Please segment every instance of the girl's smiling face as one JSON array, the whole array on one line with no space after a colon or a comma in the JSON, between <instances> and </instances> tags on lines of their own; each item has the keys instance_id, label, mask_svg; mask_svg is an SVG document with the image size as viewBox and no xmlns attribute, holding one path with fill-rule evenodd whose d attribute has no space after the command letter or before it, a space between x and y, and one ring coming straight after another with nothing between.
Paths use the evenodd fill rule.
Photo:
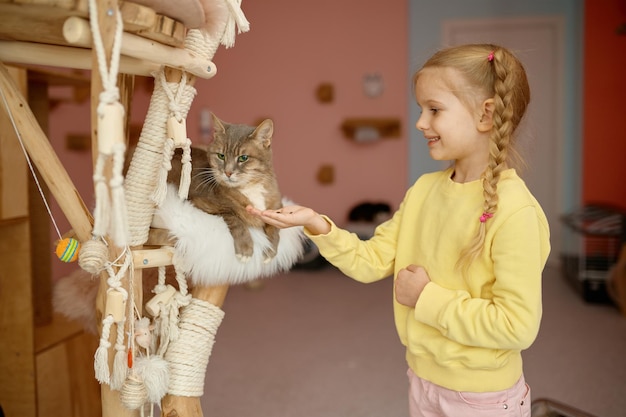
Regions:
<instances>
[{"instance_id":1,"label":"girl's smiling face","mask_svg":"<svg viewBox=\"0 0 626 417\"><path fill-rule=\"evenodd\" d=\"M491 128L491 114L485 114L485 103L493 100L484 100L469 92L453 91L454 86L463 86L467 84L461 75L455 69L437 67L433 68L429 67L421 70L415 81L415 95L417 103L421 110L421 114L416 124L416 128L421 131L428 142L430 155L435 160L454 160L457 168L463 170L466 176L475 177L478 171L476 179L480 177L486 166L488 160L489 144L489 132ZM468 100L462 100L458 97L468 97Z\"/></svg>"}]
</instances>

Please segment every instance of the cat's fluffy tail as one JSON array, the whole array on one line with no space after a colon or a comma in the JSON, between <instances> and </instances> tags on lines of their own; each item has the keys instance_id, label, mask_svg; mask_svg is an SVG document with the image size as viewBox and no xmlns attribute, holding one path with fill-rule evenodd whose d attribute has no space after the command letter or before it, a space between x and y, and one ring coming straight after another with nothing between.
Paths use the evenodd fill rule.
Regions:
<instances>
[{"instance_id":1,"label":"cat's fluffy tail","mask_svg":"<svg viewBox=\"0 0 626 417\"><path fill-rule=\"evenodd\" d=\"M54 286L52 302L54 311L61 314L71 320L77 321L82 324L86 331L97 334L97 322L95 312L95 302L99 285L99 278L81 269L78 269L67 276L60 279Z\"/></svg>"}]
</instances>

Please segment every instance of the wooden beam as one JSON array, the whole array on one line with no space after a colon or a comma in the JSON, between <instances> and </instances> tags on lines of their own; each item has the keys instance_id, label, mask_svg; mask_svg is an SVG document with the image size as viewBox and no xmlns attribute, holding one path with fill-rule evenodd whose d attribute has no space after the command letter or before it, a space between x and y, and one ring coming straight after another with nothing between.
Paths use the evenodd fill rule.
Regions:
<instances>
[{"instance_id":1,"label":"wooden beam","mask_svg":"<svg viewBox=\"0 0 626 417\"><path fill-rule=\"evenodd\" d=\"M87 70L92 70L91 55L91 50L83 48L67 46L47 45L28 42L10 41L4 41L0 40L0 60L8 63L28 65L39 65ZM126 74L145 76L150 77L153 72L159 70L160 66L156 63L145 61L130 57L122 56L120 59L120 72Z\"/></svg>"},{"instance_id":2,"label":"wooden beam","mask_svg":"<svg viewBox=\"0 0 626 417\"><path fill-rule=\"evenodd\" d=\"M31 160L35 165L70 223L80 241L91 239L92 222L90 213L76 189L67 172L61 163L29 107L28 103L11 78L6 67L0 62L0 87L6 96L8 108L12 114L18 129L21 133L22 140Z\"/></svg>"}]
</instances>

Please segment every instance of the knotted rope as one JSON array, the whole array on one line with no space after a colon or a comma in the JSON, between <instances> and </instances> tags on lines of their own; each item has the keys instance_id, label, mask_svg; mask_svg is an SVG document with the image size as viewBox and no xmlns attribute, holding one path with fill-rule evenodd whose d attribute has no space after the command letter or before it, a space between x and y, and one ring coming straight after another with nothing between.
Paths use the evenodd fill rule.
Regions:
<instances>
[{"instance_id":1,"label":"knotted rope","mask_svg":"<svg viewBox=\"0 0 626 417\"><path fill-rule=\"evenodd\" d=\"M100 237L109 234L117 246L124 247L128 242L128 232L122 172L126 147L124 137L124 108L119 100L119 92L117 83L123 28L121 14L118 9L114 11L116 22L110 65L107 66L105 51L98 21L98 12L95 0L89 0L89 10L93 41L103 88L100 94L97 110L98 153L93 176L96 201L94 213L94 224L93 235ZM108 186L105 181L104 170L106 162L112 158L113 162L111 176Z\"/></svg>"},{"instance_id":2,"label":"knotted rope","mask_svg":"<svg viewBox=\"0 0 626 417\"><path fill-rule=\"evenodd\" d=\"M127 250L119 257L123 259L121 266L111 262L106 264L105 268L109 277L107 280L108 287L106 295L106 303L99 346L96 351L94 359L94 367L96 379L100 382L113 385L108 363L108 349L112 346L109 341L110 331L113 324L117 325L117 334L115 348L117 352L116 358L120 352L124 353L124 325L126 320L125 311L126 305L128 298L128 292L122 285L121 280L125 275L132 263L132 254ZM114 367L114 374L113 381L117 387L113 389L119 389L126 375L119 375L115 373L116 368L120 372L124 372L124 368L120 369L118 360L118 365ZM116 272L114 267L118 268Z\"/></svg>"}]
</instances>

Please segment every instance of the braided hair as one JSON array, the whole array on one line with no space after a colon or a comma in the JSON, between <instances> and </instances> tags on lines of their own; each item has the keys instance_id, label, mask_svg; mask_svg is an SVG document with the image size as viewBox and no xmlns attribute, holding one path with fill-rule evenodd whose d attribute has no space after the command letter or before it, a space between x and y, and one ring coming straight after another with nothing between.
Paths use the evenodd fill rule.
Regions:
<instances>
[{"instance_id":1,"label":"braided hair","mask_svg":"<svg viewBox=\"0 0 626 417\"><path fill-rule=\"evenodd\" d=\"M483 249L488 219L495 215L498 205L498 197L497 188L501 173L507 168L511 159L519 161L521 159L515 150L514 134L526 111L530 98L530 91L524 67L512 52L500 46L491 44L468 44L448 48L438 51L421 68L453 68L461 74L467 85L462 86L451 86L452 91L468 108L474 108L488 98L494 99L493 126L490 133L488 165L482 175L483 192L484 200L477 233L470 243L462 252L456 266L466 271ZM414 86L421 70L413 76Z\"/></svg>"}]
</instances>

